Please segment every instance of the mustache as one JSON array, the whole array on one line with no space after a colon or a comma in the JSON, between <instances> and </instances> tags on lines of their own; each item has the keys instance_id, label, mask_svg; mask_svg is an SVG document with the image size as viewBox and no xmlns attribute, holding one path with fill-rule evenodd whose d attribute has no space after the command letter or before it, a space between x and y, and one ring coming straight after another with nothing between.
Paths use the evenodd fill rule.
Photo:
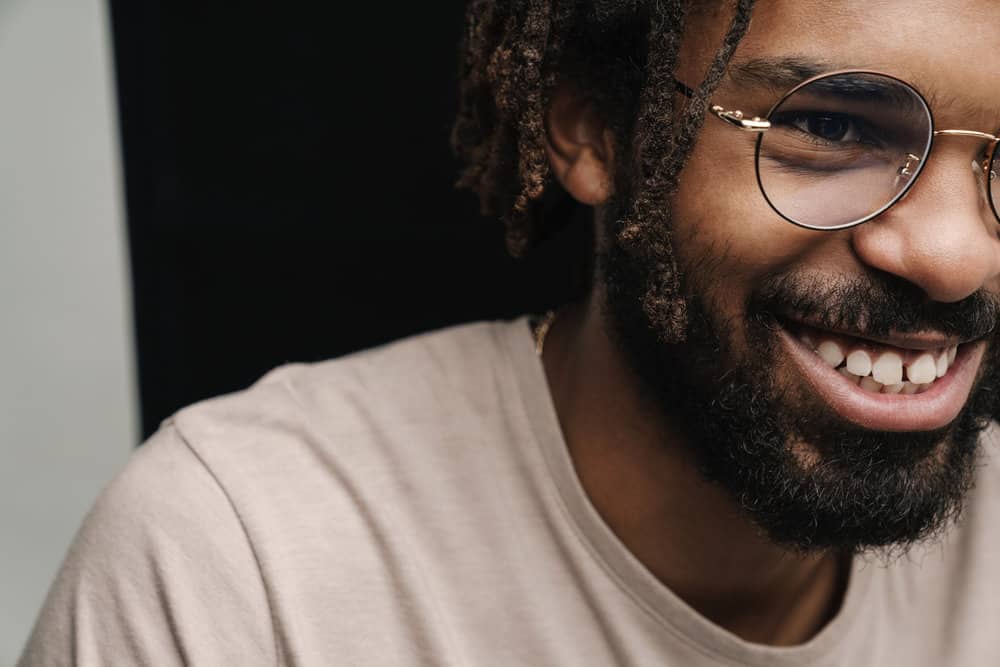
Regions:
<instances>
[{"instance_id":1,"label":"mustache","mask_svg":"<svg viewBox=\"0 0 1000 667\"><path fill-rule=\"evenodd\" d=\"M929 300L922 290L905 280L886 274L853 278L842 277L831 280L829 276L784 275L766 279L748 300L747 313L765 322L779 316L798 319L811 325L838 330L852 331L863 336L884 337L894 334L934 332L960 338L967 341L981 338L996 330L1000 321L1000 295L981 289L959 301L947 303Z\"/></svg>"}]
</instances>

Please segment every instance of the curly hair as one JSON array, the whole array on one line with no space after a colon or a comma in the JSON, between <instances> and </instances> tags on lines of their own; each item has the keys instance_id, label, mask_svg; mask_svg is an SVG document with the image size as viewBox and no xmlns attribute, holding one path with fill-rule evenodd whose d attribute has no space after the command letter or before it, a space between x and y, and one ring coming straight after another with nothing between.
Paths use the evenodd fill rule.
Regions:
<instances>
[{"instance_id":1,"label":"curly hair","mask_svg":"<svg viewBox=\"0 0 1000 667\"><path fill-rule=\"evenodd\" d=\"M614 134L618 158L614 171L616 198L622 219L612 221L618 242L630 252L661 265L664 284L650 286L642 305L653 321L669 330L679 330L685 319L671 243L670 211L662 204L672 193L702 124L707 103L749 25L754 0L727 0L735 4L731 24L703 80L682 108L676 104L674 76L686 19L696 0L470 0L461 50L459 111L452 133L453 150L465 165L457 185L478 193L483 214L499 216L505 224L508 250L519 257L559 220L544 220L543 195L568 197L553 187L546 151L545 117L555 86L566 81L598 108Z\"/></svg>"}]
</instances>

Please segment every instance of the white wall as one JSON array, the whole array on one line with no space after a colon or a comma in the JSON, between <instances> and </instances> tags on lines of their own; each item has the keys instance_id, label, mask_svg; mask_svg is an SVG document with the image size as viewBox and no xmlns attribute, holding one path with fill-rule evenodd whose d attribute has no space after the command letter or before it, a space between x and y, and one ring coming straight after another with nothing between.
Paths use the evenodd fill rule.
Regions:
<instances>
[{"instance_id":1,"label":"white wall","mask_svg":"<svg viewBox=\"0 0 1000 667\"><path fill-rule=\"evenodd\" d=\"M108 11L101 0L0 0L0 665L12 665L23 646L50 583L83 516L101 488L122 465L138 437L126 251Z\"/></svg>"}]
</instances>

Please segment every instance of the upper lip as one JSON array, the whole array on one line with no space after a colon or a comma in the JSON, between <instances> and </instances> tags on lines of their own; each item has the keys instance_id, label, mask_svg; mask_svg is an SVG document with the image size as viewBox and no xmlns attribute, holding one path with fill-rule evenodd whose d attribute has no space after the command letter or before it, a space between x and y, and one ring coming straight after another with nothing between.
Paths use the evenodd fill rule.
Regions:
<instances>
[{"instance_id":1,"label":"upper lip","mask_svg":"<svg viewBox=\"0 0 1000 667\"><path fill-rule=\"evenodd\" d=\"M932 331L912 333L892 333L886 336L874 336L858 330L848 329L836 329L803 319L789 319L793 324L821 331L825 331L833 334L852 337L884 345L905 349L920 350L933 350L955 346L976 340L975 338L965 339Z\"/></svg>"}]
</instances>

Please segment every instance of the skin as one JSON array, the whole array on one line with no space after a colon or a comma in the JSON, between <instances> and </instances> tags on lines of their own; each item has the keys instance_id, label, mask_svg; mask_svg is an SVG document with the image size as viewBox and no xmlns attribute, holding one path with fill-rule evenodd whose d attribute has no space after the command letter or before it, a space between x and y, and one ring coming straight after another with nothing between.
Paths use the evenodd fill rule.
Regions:
<instances>
[{"instance_id":1,"label":"skin","mask_svg":"<svg viewBox=\"0 0 1000 667\"><path fill-rule=\"evenodd\" d=\"M702 481L690 454L692 444L663 414L643 404L641 384L606 331L599 279L586 302L566 308L549 333L543 360L567 445L582 483L596 509L621 540L653 574L707 618L749 641L791 646L807 641L826 625L842 603L849 559L829 552L798 557L763 537L720 487ZM671 203L675 212L675 249L680 267L725 254L724 273L711 272L697 284L722 317L739 323L748 291L766 275L806 268L813 275L864 275L874 271L892 274L920 288L929 300L959 301L979 289L1000 291L1000 244L997 224L968 168L984 146L975 140L949 138L939 142L917 185L906 198L875 221L845 231L823 233L796 228L776 215L761 196L754 176L752 138L709 117ZM928 97L938 128L961 128L993 133L1000 125L1000 91L994 75L1000 63L994 45L1000 42L1000 5L992 1L944 2L927 0L889 1L761 0L733 62L794 55L830 62L830 69L855 68L885 71L912 83ZM555 95L548 118L548 157L557 180L578 200L595 208L597 222L612 190L615 141L593 109L579 102L566 86ZM683 81L698 82L728 25L727 11L696 14L689 27L677 76ZM752 96L727 79L712 101L762 115L777 96ZM804 390L789 395L810 395L799 372L788 362L772 369L779 383ZM736 325L732 343L738 354L752 355ZM801 457L819 455L805 443L798 443Z\"/></svg>"}]
</instances>

